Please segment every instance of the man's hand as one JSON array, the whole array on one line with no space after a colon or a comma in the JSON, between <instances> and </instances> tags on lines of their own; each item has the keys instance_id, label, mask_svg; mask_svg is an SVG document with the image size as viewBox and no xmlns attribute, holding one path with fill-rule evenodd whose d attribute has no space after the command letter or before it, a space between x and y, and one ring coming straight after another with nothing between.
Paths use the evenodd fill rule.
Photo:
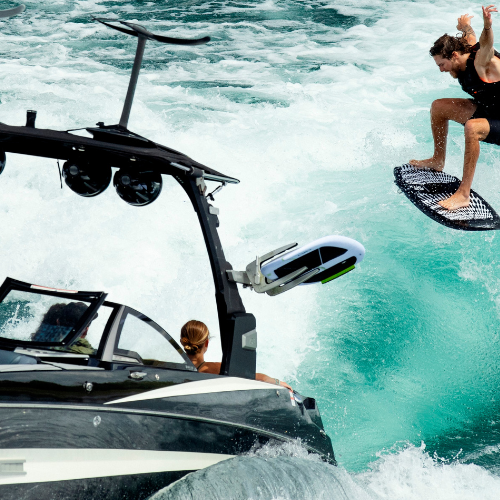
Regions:
<instances>
[{"instance_id":1,"label":"man's hand","mask_svg":"<svg viewBox=\"0 0 500 500\"><path fill-rule=\"evenodd\" d=\"M463 14L465 15L461 15L458 19L457 30L461 31L467 34L469 32L467 31L472 31L471 25L470 23L471 19L475 16L470 16L467 14Z\"/></svg>"},{"instance_id":2,"label":"man's hand","mask_svg":"<svg viewBox=\"0 0 500 500\"><path fill-rule=\"evenodd\" d=\"M467 14L462 14L458 19L457 29L463 33L463 37L469 45L475 45L477 41L475 33L470 24L470 20L475 16L470 16Z\"/></svg>"},{"instance_id":3,"label":"man's hand","mask_svg":"<svg viewBox=\"0 0 500 500\"><path fill-rule=\"evenodd\" d=\"M494 5L489 5L489 6L485 8L486 7L482 6L484 25L484 27L487 31L491 28L492 24L492 20L491 13L494 12L498 12Z\"/></svg>"}]
</instances>

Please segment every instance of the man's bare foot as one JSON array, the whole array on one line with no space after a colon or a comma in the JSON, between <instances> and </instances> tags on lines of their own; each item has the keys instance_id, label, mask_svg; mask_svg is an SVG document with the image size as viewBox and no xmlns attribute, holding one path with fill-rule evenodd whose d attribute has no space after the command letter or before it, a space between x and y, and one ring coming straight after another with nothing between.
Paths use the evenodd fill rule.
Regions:
<instances>
[{"instance_id":1,"label":"man's bare foot","mask_svg":"<svg viewBox=\"0 0 500 500\"><path fill-rule=\"evenodd\" d=\"M409 163L413 166L417 168L428 168L437 171L442 171L444 168L444 162L440 161L437 160L433 158L428 158L430 159L422 160L410 160Z\"/></svg>"},{"instance_id":2,"label":"man's bare foot","mask_svg":"<svg viewBox=\"0 0 500 500\"><path fill-rule=\"evenodd\" d=\"M448 198L438 203L439 205L448 210L451 211L455 210L469 206L470 200L470 196L466 196L458 192L455 193L455 194Z\"/></svg>"}]
</instances>

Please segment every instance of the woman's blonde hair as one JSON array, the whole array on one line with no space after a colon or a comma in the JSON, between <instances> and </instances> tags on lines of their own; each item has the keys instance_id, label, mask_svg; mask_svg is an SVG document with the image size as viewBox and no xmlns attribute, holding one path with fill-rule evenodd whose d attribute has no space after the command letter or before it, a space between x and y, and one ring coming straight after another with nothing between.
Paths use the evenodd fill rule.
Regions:
<instances>
[{"instance_id":1,"label":"woman's blonde hair","mask_svg":"<svg viewBox=\"0 0 500 500\"><path fill-rule=\"evenodd\" d=\"M181 336L180 341L186 353L193 356L199 352L206 341L209 337L209 331L207 326L202 322L195 320L190 320L181 329Z\"/></svg>"}]
</instances>

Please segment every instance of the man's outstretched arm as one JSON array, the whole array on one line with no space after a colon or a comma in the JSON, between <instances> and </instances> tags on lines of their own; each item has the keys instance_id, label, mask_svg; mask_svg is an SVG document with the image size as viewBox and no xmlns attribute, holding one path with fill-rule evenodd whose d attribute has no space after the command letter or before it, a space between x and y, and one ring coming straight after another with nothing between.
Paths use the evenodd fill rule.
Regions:
<instances>
[{"instance_id":1,"label":"man's outstretched arm","mask_svg":"<svg viewBox=\"0 0 500 500\"><path fill-rule=\"evenodd\" d=\"M490 5L487 7L482 7L483 15L484 27L479 40L480 48L477 53L475 61L475 66L479 76L484 80L486 77L486 72L488 65L494 56L493 44L494 40L492 26L492 21L491 12L498 12L494 5Z\"/></svg>"},{"instance_id":2,"label":"man's outstretched arm","mask_svg":"<svg viewBox=\"0 0 500 500\"><path fill-rule=\"evenodd\" d=\"M457 29L462 32L462 35L469 45L475 45L477 41L476 35L472 27L470 22L473 16L469 16L468 14L464 14L458 18Z\"/></svg>"}]
</instances>

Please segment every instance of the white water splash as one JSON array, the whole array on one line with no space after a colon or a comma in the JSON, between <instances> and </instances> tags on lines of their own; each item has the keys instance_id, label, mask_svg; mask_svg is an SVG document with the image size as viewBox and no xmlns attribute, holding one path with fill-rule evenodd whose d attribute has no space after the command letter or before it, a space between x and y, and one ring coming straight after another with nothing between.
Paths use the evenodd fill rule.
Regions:
<instances>
[{"instance_id":1,"label":"white water splash","mask_svg":"<svg viewBox=\"0 0 500 500\"><path fill-rule=\"evenodd\" d=\"M451 463L436 456L432 457L425 450L423 442L420 447L410 445L398 452L379 453L379 458L372 466L372 471L357 475L356 479L364 484L381 499L394 500L422 500L426 499L441 500L497 500L500 489L500 478L473 464Z\"/></svg>"}]
</instances>

